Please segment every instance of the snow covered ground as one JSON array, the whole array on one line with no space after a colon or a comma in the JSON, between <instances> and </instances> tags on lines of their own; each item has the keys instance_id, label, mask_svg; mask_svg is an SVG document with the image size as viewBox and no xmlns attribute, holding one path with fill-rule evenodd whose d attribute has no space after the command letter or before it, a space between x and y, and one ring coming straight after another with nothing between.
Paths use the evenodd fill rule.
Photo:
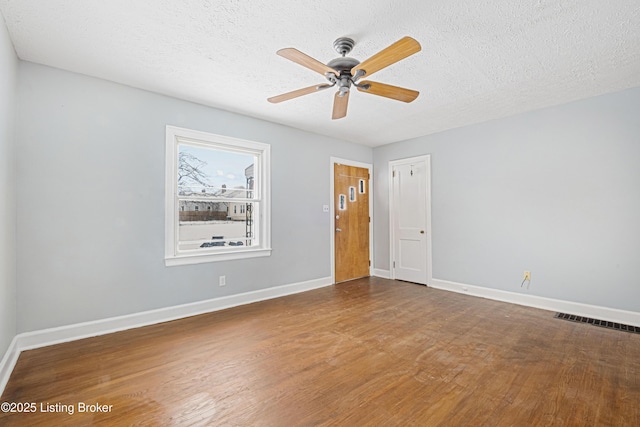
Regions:
<instances>
[{"instance_id":1,"label":"snow covered ground","mask_svg":"<svg viewBox=\"0 0 640 427\"><path fill-rule=\"evenodd\" d=\"M222 236L223 239L231 239L244 242L246 239L246 230L245 221L215 221L197 222L181 222L179 226L179 239L181 249L194 249L200 247L201 241L216 241L211 238L214 236ZM199 243L187 244L190 241L194 241Z\"/></svg>"}]
</instances>

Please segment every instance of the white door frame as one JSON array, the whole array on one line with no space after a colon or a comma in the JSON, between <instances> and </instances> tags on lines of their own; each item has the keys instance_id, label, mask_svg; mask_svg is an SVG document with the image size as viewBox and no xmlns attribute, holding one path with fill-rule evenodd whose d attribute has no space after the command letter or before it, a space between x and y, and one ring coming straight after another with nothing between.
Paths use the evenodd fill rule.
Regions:
<instances>
[{"instance_id":1,"label":"white door frame","mask_svg":"<svg viewBox=\"0 0 640 427\"><path fill-rule=\"evenodd\" d=\"M331 272L331 277L332 283L335 283L335 216L334 171L335 164L340 164L368 169L369 175L369 186L367 190L369 193L369 215L371 219L369 226L369 255L371 263L369 270L369 275L372 275L373 268L373 264L372 260L373 256L373 199L372 195L373 183L373 164L356 161L331 156L330 160L330 205L329 209L330 215L330 250Z\"/></svg>"},{"instance_id":2,"label":"white door frame","mask_svg":"<svg viewBox=\"0 0 640 427\"><path fill-rule=\"evenodd\" d=\"M426 285L430 287L433 279L432 266L432 238L431 215L431 156L428 154L419 156L389 161L388 169L389 195L389 211L390 249L390 258L389 262L390 272L390 278L395 280L395 269L393 264L395 257L394 233L395 213L394 206L392 205L394 198L393 171L394 167L398 165L414 163L424 161L426 165L426 171L425 175L426 183L426 210L425 214L427 255L427 259L426 266L427 270Z\"/></svg>"}]
</instances>

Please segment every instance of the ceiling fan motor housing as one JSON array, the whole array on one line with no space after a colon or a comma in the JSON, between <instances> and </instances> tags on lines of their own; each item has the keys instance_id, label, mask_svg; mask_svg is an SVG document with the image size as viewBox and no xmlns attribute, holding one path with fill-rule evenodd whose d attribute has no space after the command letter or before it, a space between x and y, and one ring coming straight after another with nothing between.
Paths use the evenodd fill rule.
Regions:
<instances>
[{"instance_id":1,"label":"ceiling fan motor housing","mask_svg":"<svg viewBox=\"0 0 640 427\"><path fill-rule=\"evenodd\" d=\"M331 83L336 83L339 89L339 96L344 96L349 90L352 84L356 83L350 70L361 62L351 57L340 57L330 61L327 65L337 71L339 74L337 78L329 73L326 76Z\"/></svg>"},{"instance_id":2,"label":"ceiling fan motor housing","mask_svg":"<svg viewBox=\"0 0 640 427\"><path fill-rule=\"evenodd\" d=\"M340 57L330 61L327 65L328 66L339 72L341 76L347 74L345 75L351 76L351 69L361 62L351 57Z\"/></svg>"}]
</instances>

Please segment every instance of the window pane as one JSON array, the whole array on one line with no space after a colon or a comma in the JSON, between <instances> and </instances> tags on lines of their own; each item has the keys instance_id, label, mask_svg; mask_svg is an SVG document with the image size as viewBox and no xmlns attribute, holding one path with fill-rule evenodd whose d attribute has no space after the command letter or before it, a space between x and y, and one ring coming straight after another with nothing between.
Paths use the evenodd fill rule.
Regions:
<instances>
[{"instance_id":1,"label":"window pane","mask_svg":"<svg viewBox=\"0 0 640 427\"><path fill-rule=\"evenodd\" d=\"M254 246L258 244L255 238L255 228L253 217L256 212L258 203L224 202L212 202L204 200L192 201L193 200L179 201L185 204L185 210L179 209L178 244L178 250L194 250L202 248L212 248ZM206 209L211 206L211 210Z\"/></svg>"},{"instance_id":2,"label":"window pane","mask_svg":"<svg viewBox=\"0 0 640 427\"><path fill-rule=\"evenodd\" d=\"M178 250L196 250L202 248L219 248L257 245L251 206L243 201L233 201L233 199L254 198L254 168L257 158L253 154L240 153L218 149L178 144L178 193L179 201Z\"/></svg>"},{"instance_id":3,"label":"window pane","mask_svg":"<svg viewBox=\"0 0 640 427\"><path fill-rule=\"evenodd\" d=\"M254 168L257 158L253 154L240 153L210 148L178 144L178 194L182 196L195 196L199 198L204 198L208 197L229 199L238 198L254 198Z\"/></svg>"}]
</instances>

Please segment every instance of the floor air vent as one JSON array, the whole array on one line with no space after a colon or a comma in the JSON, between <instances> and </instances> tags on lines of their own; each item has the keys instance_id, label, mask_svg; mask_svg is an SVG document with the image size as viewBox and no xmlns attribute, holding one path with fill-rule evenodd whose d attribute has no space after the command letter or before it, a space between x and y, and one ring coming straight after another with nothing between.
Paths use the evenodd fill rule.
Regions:
<instances>
[{"instance_id":1,"label":"floor air vent","mask_svg":"<svg viewBox=\"0 0 640 427\"><path fill-rule=\"evenodd\" d=\"M640 327L623 324L602 320L585 317L563 313L558 313L553 317L565 320L581 323L585 323L601 327L623 331L633 333L640 334Z\"/></svg>"}]
</instances>

